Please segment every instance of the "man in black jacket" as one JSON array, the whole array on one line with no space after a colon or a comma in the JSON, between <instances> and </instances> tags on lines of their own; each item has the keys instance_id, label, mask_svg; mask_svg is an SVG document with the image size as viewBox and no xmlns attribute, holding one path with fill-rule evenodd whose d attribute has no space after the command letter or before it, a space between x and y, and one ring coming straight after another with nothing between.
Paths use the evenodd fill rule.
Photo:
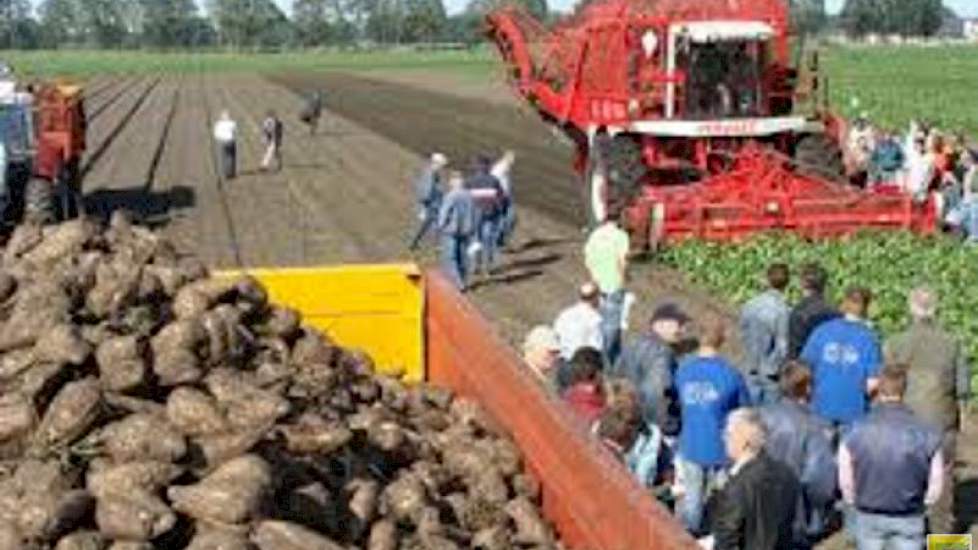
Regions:
<instances>
[{"instance_id":1,"label":"man in black jacket","mask_svg":"<svg viewBox=\"0 0 978 550\"><path fill-rule=\"evenodd\" d=\"M736 409L728 416L725 437L727 452L732 462L730 481L715 497L711 523L714 550L791 550L793 546L793 526L799 490L798 480L787 466L769 457L764 450L766 439L765 429L759 414L755 409Z\"/></svg>"},{"instance_id":2,"label":"man in black jacket","mask_svg":"<svg viewBox=\"0 0 978 550\"><path fill-rule=\"evenodd\" d=\"M827 282L827 274L823 268L817 264L808 264L802 267L800 281L804 297L790 312L788 332L788 358L795 359L799 357L811 333L823 322L837 318L841 314L826 301L824 294Z\"/></svg>"}]
</instances>

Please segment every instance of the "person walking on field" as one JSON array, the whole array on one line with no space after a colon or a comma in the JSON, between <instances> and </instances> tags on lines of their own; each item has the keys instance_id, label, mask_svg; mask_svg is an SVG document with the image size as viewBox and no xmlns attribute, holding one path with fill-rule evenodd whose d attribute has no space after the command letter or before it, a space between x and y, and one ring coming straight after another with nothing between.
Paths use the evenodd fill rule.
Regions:
<instances>
[{"instance_id":1,"label":"person walking on field","mask_svg":"<svg viewBox=\"0 0 978 550\"><path fill-rule=\"evenodd\" d=\"M741 373L719 353L726 340L726 324L721 318L714 316L704 322L699 348L695 354L681 363L674 379L682 413L676 467L681 496L677 513L687 529L695 536L701 534L704 507L710 492L719 486L727 460L723 445L723 431L727 416L733 410L750 405L749 393Z\"/></svg>"},{"instance_id":2,"label":"person walking on field","mask_svg":"<svg viewBox=\"0 0 978 550\"><path fill-rule=\"evenodd\" d=\"M882 365L882 354L878 337L866 320L871 298L870 291L855 286L847 291L842 306L844 317L823 323L812 334L801 355L802 359L812 367L814 386L812 403L814 411L822 418L832 423L841 436L857 420L864 416L868 407L867 396L875 390L878 375Z\"/></svg>"},{"instance_id":3,"label":"person walking on field","mask_svg":"<svg viewBox=\"0 0 978 550\"><path fill-rule=\"evenodd\" d=\"M443 269L459 290L464 291L467 286L468 262L468 248L476 232L478 219L475 204L469 191L465 188L464 179L460 173L454 171L449 177L449 192L445 197L438 214L438 226L441 239L441 261Z\"/></svg>"},{"instance_id":4,"label":"person walking on field","mask_svg":"<svg viewBox=\"0 0 978 550\"><path fill-rule=\"evenodd\" d=\"M300 120L309 126L310 135L315 135L317 131L320 118L322 114L322 91L316 91L308 98L299 115Z\"/></svg>"},{"instance_id":5,"label":"person walking on field","mask_svg":"<svg viewBox=\"0 0 978 550\"><path fill-rule=\"evenodd\" d=\"M447 157L440 153L434 153L416 181L416 196L418 211L419 226L409 245L410 250L416 250L426 235L436 224L444 193L442 185L442 175L448 163Z\"/></svg>"},{"instance_id":6,"label":"person walking on field","mask_svg":"<svg viewBox=\"0 0 978 550\"><path fill-rule=\"evenodd\" d=\"M859 550L919 550L924 548L926 530L925 515L927 507L936 503L945 489L944 485L946 461L943 456L941 430L916 415L903 401L907 385L906 365L890 365L881 372L877 405L869 415L857 422L841 443L838 454L839 484L844 502L855 509L855 536Z\"/></svg>"},{"instance_id":7,"label":"person walking on field","mask_svg":"<svg viewBox=\"0 0 978 550\"><path fill-rule=\"evenodd\" d=\"M758 405L776 402L779 394L778 383L781 368L788 355L788 335L790 310L784 294L789 282L789 271L787 265L781 263L771 264L767 271L768 289L745 304L741 310L740 325L742 342L745 353L745 371L753 402Z\"/></svg>"},{"instance_id":8,"label":"person walking on field","mask_svg":"<svg viewBox=\"0 0 978 550\"><path fill-rule=\"evenodd\" d=\"M282 158L281 149L283 138L284 128L282 123L274 111L269 110L265 118L262 123L262 141L265 146L265 151L260 168L264 171L269 170L273 161L275 164L275 171L278 172L282 170Z\"/></svg>"},{"instance_id":9,"label":"person walking on field","mask_svg":"<svg viewBox=\"0 0 978 550\"><path fill-rule=\"evenodd\" d=\"M217 144L219 152L221 174L224 180L230 180L236 178L237 148L236 144L237 134L237 124L231 117L228 111L224 110L214 125L213 132L214 138Z\"/></svg>"},{"instance_id":10,"label":"person walking on field","mask_svg":"<svg viewBox=\"0 0 978 550\"><path fill-rule=\"evenodd\" d=\"M501 249L505 249L509 246L516 224L516 215L513 196L512 179L512 168L515 161L515 153L508 149L493 166L490 172L500 183L502 191L502 212L500 217L497 240L497 246Z\"/></svg>"},{"instance_id":11,"label":"person walking on field","mask_svg":"<svg viewBox=\"0 0 978 550\"><path fill-rule=\"evenodd\" d=\"M792 548L796 550L809 550L827 534L829 517L832 511L837 488L837 470L830 436L831 430L829 425L809 410L812 388L812 371L801 361L793 360L786 365L781 376L781 401L763 407L759 411L768 435L765 449L770 457L783 463L790 468L801 484L794 525L794 536Z\"/></svg>"},{"instance_id":12,"label":"person walking on field","mask_svg":"<svg viewBox=\"0 0 978 550\"><path fill-rule=\"evenodd\" d=\"M492 163L487 156L479 156L474 160L473 173L465 184L475 200L479 217L477 233L478 251L474 256L478 268L484 276L490 275L494 268L503 200L503 190L500 182L491 172Z\"/></svg>"},{"instance_id":13,"label":"person walking on field","mask_svg":"<svg viewBox=\"0 0 978 550\"><path fill-rule=\"evenodd\" d=\"M966 354L959 341L937 324L938 297L931 289L920 287L911 291L908 300L912 322L907 329L887 340L884 346L884 353L887 363L908 365L908 385L904 402L922 420L939 428L943 436L943 457L946 463L944 483L946 487L954 486L953 467L956 455L956 443L966 405L970 397L970 371ZM929 519L931 531L938 533L955 533L954 492L948 489L932 507Z\"/></svg>"},{"instance_id":14,"label":"person walking on field","mask_svg":"<svg viewBox=\"0 0 978 550\"><path fill-rule=\"evenodd\" d=\"M598 286L602 294L601 311L603 322L603 335L604 353L609 364L615 363L621 350L621 343L625 314L627 293L625 287L630 242L628 233L621 229L618 219L620 212L609 209L606 219L590 233L584 248L585 265L592 279Z\"/></svg>"}]
</instances>

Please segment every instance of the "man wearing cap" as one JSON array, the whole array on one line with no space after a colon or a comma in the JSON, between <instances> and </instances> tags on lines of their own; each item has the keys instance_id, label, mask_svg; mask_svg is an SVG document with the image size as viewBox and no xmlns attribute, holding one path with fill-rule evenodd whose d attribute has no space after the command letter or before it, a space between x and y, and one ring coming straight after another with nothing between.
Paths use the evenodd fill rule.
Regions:
<instances>
[{"instance_id":1,"label":"man wearing cap","mask_svg":"<svg viewBox=\"0 0 978 550\"><path fill-rule=\"evenodd\" d=\"M939 428L944 438L943 456L947 464L945 486L953 487L953 470L957 437L963 412L970 395L970 370L965 353L959 341L940 326L937 321L938 297L930 288L920 287L911 291L908 302L912 322L906 330L890 338L884 346L884 355L889 363L904 364L909 367L908 378L909 383L904 401L919 418ZM953 510L953 491L945 491L930 512L931 531L938 533L953 533L955 525Z\"/></svg>"},{"instance_id":2,"label":"man wearing cap","mask_svg":"<svg viewBox=\"0 0 978 550\"><path fill-rule=\"evenodd\" d=\"M560 361L560 347L557 335L551 327L544 325L538 325L529 332L523 344L523 360L540 383L550 391L555 391L557 387L557 373Z\"/></svg>"},{"instance_id":3,"label":"man wearing cap","mask_svg":"<svg viewBox=\"0 0 978 550\"><path fill-rule=\"evenodd\" d=\"M628 234L619 227L619 212L610 209L605 220L589 236L584 249L585 264L591 278L597 285L602 295L601 310L603 321L603 348L608 362L614 364L620 352L622 328L626 305L626 292L624 288L630 243Z\"/></svg>"},{"instance_id":4,"label":"man wearing cap","mask_svg":"<svg viewBox=\"0 0 978 550\"><path fill-rule=\"evenodd\" d=\"M689 319L676 304L667 303L657 307L652 317L648 331L626 346L611 370L610 376L627 379L637 388L644 421L659 427L666 437L678 436L680 424L678 401L673 381L677 363L676 356L672 346L680 342L684 327Z\"/></svg>"},{"instance_id":5,"label":"man wearing cap","mask_svg":"<svg viewBox=\"0 0 978 550\"><path fill-rule=\"evenodd\" d=\"M442 174L448 162L446 156L440 153L433 153L428 162L417 179L415 184L416 198L418 209L419 226L410 244L410 250L416 250L420 242L436 223L444 192L442 186Z\"/></svg>"},{"instance_id":6,"label":"man wearing cap","mask_svg":"<svg viewBox=\"0 0 978 550\"><path fill-rule=\"evenodd\" d=\"M599 311L600 297L600 291L595 283L589 282L581 285L578 291L578 302L562 311L554 321L554 330L557 334L561 349L561 358L565 361L570 361L576 351L581 348L588 347L603 350L602 323L602 318Z\"/></svg>"}]
</instances>

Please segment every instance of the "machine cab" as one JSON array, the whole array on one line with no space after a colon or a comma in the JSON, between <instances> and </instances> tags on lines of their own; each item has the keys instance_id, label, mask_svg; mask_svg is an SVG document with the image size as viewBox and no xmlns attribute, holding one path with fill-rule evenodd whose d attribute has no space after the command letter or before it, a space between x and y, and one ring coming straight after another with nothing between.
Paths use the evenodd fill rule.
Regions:
<instances>
[{"instance_id":1,"label":"machine cab","mask_svg":"<svg viewBox=\"0 0 978 550\"><path fill-rule=\"evenodd\" d=\"M776 31L766 23L758 21L698 21L674 24L669 27L666 57L666 72L673 78L667 89L665 118L692 120L724 120L736 118L753 118L769 116L764 86L764 79L768 62L769 43Z\"/></svg>"}]
</instances>

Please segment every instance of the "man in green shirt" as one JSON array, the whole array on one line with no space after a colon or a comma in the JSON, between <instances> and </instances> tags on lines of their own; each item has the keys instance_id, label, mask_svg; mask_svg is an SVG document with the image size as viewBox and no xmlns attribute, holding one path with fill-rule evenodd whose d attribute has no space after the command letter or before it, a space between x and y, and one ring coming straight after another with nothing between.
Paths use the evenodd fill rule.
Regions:
<instances>
[{"instance_id":1,"label":"man in green shirt","mask_svg":"<svg viewBox=\"0 0 978 550\"><path fill-rule=\"evenodd\" d=\"M598 286L602 295L601 311L602 319L602 331L605 355L609 364L614 364L621 348L622 319L624 314L626 293L624 288L630 245L628 234L619 227L619 213L609 211L604 222L593 230L589 236L584 248L585 264L591 278Z\"/></svg>"},{"instance_id":2,"label":"man in green shirt","mask_svg":"<svg viewBox=\"0 0 978 550\"><path fill-rule=\"evenodd\" d=\"M950 467L945 468L947 477L952 477L957 434L960 429L961 415L970 393L970 371L966 356L959 341L940 327L936 321L938 297L931 289L920 287L910 293L908 302L912 321L907 329L885 342L884 353L888 363L909 364L908 385L905 402L917 415L944 432L943 455ZM929 517L931 533L954 533L953 491L948 490L933 506ZM953 487L952 479L945 479L946 486Z\"/></svg>"}]
</instances>

